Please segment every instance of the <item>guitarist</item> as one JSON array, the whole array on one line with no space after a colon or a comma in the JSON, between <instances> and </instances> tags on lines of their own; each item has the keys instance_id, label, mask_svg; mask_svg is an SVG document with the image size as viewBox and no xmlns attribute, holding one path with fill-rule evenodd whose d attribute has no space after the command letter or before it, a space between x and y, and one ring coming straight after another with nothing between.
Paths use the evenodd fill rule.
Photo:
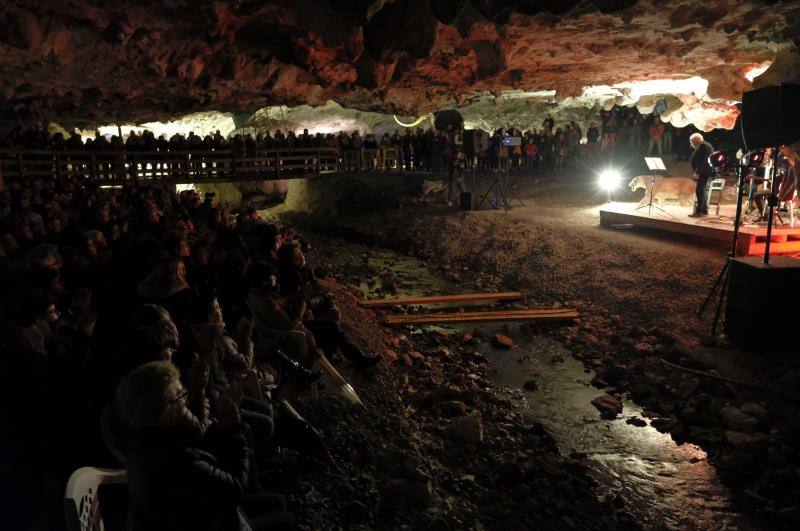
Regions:
<instances>
[{"instance_id":1,"label":"guitarist","mask_svg":"<svg viewBox=\"0 0 800 531\"><path fill-rule=\"evenodd\" d=\"M713 171L712 167L708 160L713 151L711 144L704 140L703 136L699 133L695 133L690 136L690 143L694 150L693 154L690 161L696 183L696 204L694 212L688 216L693 217L702 217L708 215L708 208L705 190L709 180L712 177Z\"/></svg>"}]
</instances>

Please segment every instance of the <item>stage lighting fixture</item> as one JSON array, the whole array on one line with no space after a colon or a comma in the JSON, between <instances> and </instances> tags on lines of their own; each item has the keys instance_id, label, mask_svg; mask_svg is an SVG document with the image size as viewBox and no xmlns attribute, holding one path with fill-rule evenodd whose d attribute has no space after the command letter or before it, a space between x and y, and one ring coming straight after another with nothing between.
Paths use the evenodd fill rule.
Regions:
<instances>
[{"instance_id":1,"label":"stage lighting fixture","mask_svg":"<svg viewBox=\"0 0 800 531\"><path fill-rule=\"evenodd\" d=\"M763 150L755 150L751 151L744 155L743 160L743 164L751 168L756 168L761 166L764 162L765 154Z\"/></svg>"},{"instance_id":2,"label":"stage lighting fixture","mask_svg":"<svg viewBox=\"0 0 800 531\"><path fill-rule=\"evenodd\" d=\"M709 163L713 166L717 168L722 168L726 166L728 162L728 155L723 151L716 151L709 156Z\"/></svg>"},{"instance_id":3,"label":"stage lighting fixture","mask_svg":"<svg viewBox=\"0 0 800 531\"><path fill-rule=\"evenodd\" d=\"M598 177L598 183L601 188L606 191L610 192L618 188L622 178L619 172L613 169L608 169L601 172Z\"/></svg>"}]
</instances>

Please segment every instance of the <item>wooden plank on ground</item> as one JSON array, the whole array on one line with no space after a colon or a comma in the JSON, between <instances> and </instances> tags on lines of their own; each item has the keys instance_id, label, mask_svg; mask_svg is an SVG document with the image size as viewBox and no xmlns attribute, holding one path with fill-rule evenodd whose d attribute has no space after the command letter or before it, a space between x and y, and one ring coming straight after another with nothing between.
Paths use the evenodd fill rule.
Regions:
<instances>
[{"instance_id":1,"label":"wooden plank on ground","mask_svg":"<svg viewBox=\"0 0 800 531\"><path fill-rule=\"evenodd\" d=\"M522 292L500 292L496 293L481 293L450 295L442 295L422 297L414 297L394 299L387 299L360 301L360 305L367 308L381 308L410 305L418 305L448 303L456 303L509 300L517 300L523 297Z\"/></svg>"},{"instance_id":2,"label":"wooden plank on ground","mask_svg":"<svg viewBox=\"0 0 800 531\"><path fill-rule=\"evenodd\" d=\"M386 324L435 324L469 322L527 321L533 321L538 322L571 320L580 317L575 309L558 309L556 310L519 310L476 312L461 312L391 315L386 317Z\"/></svg>"}]
</instances>

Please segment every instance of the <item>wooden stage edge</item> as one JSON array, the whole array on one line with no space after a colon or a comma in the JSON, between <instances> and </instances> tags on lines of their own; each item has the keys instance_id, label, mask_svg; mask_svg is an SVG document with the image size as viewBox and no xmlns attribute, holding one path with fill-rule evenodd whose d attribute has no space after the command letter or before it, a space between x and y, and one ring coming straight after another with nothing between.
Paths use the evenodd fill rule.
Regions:
<instances>
[{"instance_id":1,"label":"wooden stage edge","mask_svg":"<svg viewBox=\"0 0 800 531\"><path fill-rule=\"evenodd\" d=\"M600 225L606 227L629 225L689 236L702 239L728 243L732 241L733 233L733 206L723 206L719 216L713 215L703 218L689 218L690 209L671 205L666 205L666 213L662 213L654 208L651 215L646 207L637 211L635 203L610 203L600 208ZM764 253L767 236L767 226L755 226L746 224L740 228L738 243L738 254L743 255L759 255ZM770 249L771 254L791 254L800 253L800 226L793 227L773 227Z\"/></svg>"}]
</instances>

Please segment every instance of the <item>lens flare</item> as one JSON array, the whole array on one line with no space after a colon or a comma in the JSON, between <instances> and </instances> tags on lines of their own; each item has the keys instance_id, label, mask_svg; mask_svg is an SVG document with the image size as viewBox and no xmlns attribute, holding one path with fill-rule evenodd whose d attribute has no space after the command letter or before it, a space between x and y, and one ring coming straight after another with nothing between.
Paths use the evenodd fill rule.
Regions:
<instances>
[{"instance_id":1,"label":"lens flare","mask_svg":"<svg viewBox=\"0 0 800 531\"><path fill-rule=\"evenodd\" d=\"M598 186L602 189L610 192L618 188L622 179L622 177L618 170L608 169L601 172L598 176Z\"/></svg>"}]
</instances>

